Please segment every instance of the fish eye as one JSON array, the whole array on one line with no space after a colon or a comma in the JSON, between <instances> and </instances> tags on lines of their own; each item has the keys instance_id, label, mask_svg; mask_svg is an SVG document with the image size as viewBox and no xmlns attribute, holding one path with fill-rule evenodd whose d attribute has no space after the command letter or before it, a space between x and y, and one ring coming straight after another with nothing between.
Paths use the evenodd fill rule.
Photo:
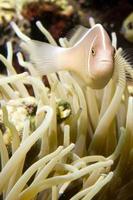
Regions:
<instances>
[{"instance_id":1,"label":"fish eye","mask_svg":"<svg viewBox=\"0 0 133 200\"><path fill-rule=\"evenodd\" d=\"M94 57L96 53L94 48L92 48L91 52Z\"/></svg>"},{"instance_id":2,"label":"fish eye","mask_svg":"<svg viewBox=\"0 0 133 200\"><path fill-rule=\"evenodd\" d=\"M133 22L129 22L127 26L128 28L128 29L132 30L133 28Z\"/></svg>"}]
</instances>

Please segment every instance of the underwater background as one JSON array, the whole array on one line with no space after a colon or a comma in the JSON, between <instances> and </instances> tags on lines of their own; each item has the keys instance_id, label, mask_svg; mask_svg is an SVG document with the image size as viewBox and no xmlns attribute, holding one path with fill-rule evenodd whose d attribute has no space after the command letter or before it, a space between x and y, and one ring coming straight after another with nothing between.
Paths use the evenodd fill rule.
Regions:
<instances>
[{"instance_id":1,"label":"underwater background","mask_svg":"<svg viewBox=\"0 0 133 200\"><path fill-rule=\"evenodd\" d=\"M111 38L111 33L115 32L117 36L117 47L121 47L128 50L131 63L133 59L132 55L133 39L133 0L40 0L0 0L0 53L6 57L9 53L9 60L13 55L12 64L17 73L12 75L17 77L20 73L20 88L16 86L17 82L6 83L11 89L11 94L6 95L6 86L5 91L1 88L5 86L0 86L0 97L7 101L7 107L17 106L21 106L21 111L17 111L17 121L21 112L25 115L21 117L22 122L28 116L30 120L29 130L33 131L38 130L38 124L41 125L44 115L38 117L37 111L38 107L48 103L54 109L54 118L51 117L52 121L48 123L50 128L49 135L49 141L45 140L42 143L39 141L32 145L31 149L25 153L23 168L18 179L36 162L60 147L58 145L64 145L64 149L69 152L61 160L62 163L57 163L57 169L52 170L47 178L49 179L59 174L61 176L65 174L63 165L60 172L59 168L60 164L67 164L72 166L81 159L77 156L72 156L73 144L69 144L67 140L69 138L69 143L73 142L81 148L75 150L83 149L82 144L82 135L80 131L86 132L90 132L94 133L97 127L100 112L102 110L102 115L112 102L116 91L118 96L117 86L119 86L119 70L113 78L111 83L101 91L93 90L88 87L84 93L80 84L78 84L69 73L62 72L42 77L37 75L37 71L27 67L25 60L27 60L26 56L17 58L16 54L20 51L20 40L11 26L10 22L14 21L23 33L35 40L49 42L47 38L41 32L35 24L39 20L42 24L51 34L59 45L59 38L71 35L73 31L78 25L82 25L90 29L89 18L94 18L95 22L102 24ZM121 109L115 109L118 111L110 125L112 133L109 137L105 139L106 146L104 150L101 139L101 150L100 155L87 152L92 136L90 133L86 136L86 146L83 155L83 160L86 167L104 162L102 168L97 169L89 177L85 175L73 181L58 198L58 200L68 200L82 189L86 189L85 185L89 185L95 183L95 174L99 179L98 172L101 176L101 184L103 179L111 180L113 171L115 175L110 184L92 198L96 200L112 200L112 198L118 200L133 200L133 195L132 191L133 181L133 129L127 130L128 125L132 128L133 107L132 72L132 66L127 66L131 69L128 71L126 67L125 61L121 60L124 67L125 83L121 87L123 90L116 104L121 104ZM9 64L0 61L0 67L1 77L6 79L6 74L10 75L10 70L14 72ZM52 193L49 188L46 195L39 193L36 199L41 200L50 199L56 188L52 188ZM7 118L3 124L0 122L0 129L4 132L6 128L2 125L5 123L7 127L10 125L5 108L1 111ZM59 134L55 145L52 139L53 135L55 134L53 130ZM129 76L131 71L131 87L128 88L127 79L126 75ZM30 71L30 77L21 80L21 76L27 76L25 72ZM29 186L35 178L34 174L26 184ZM4 195L8 197L8 190L5 195L3 188L4 193L0 196L0 200L5 200ZM119 130L119 124L124 123L124 128ZM65 141L64 133L68 133L69 137ZM9 43L7 48L8 41L12 41L13 51ZM8 145L6 146L9 151L9 158L12 156ZM91 157L91 153L93 158L86 161L86 156ZM119 61L116 56L115 64L118 65ZM21 66L19 61L23 61L25 67ZM76 139L80 136L80 146ZM19 97L23 98L21 102L16 100ZM97 115L92 114L95 111L99 111ZM37 126L35 122L36 115L38 122ZM48 149L44 148L44 142L46 146L49 145ZM12 93L15 100L11 101ZM38 97L43 101L38 103ZM45 153L40 150L40 145L43 149ZM20 135L20 144L22 140L22 135ZM13 185L11 181L8 189ZM50 197L43 199L43 195ZM68 101L63 101L65 96ZM108 102L103 102L104 97ZM22 129L24 123L20 123ZM17 150L22 147L18 145ZM69 146L71 150L66 150ZM88 125L83 126L84 122ZM70 127L66 126L68 122ZM112 144L109 142L112 138ZM105 103L106 109L103 108ZM123 141L125 139L125 147ZM1 186L2 188L2 182L0 181ZM38 166L38 173L40 169Z\"/></svg>"}]
</instances>

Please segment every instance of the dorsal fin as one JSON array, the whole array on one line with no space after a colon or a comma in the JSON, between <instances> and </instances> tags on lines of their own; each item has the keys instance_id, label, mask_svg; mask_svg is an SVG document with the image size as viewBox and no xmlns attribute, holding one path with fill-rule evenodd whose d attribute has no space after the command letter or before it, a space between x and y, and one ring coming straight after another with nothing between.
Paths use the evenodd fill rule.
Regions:
<instances>
[{"instance_id":1,"label":"dorsal fin","mask_svg":"<svg viewBox=\"0 0 133 200\"><path fill-rule=\"evenodd\" d=\"M66 38L67 38L70 45L70 46L74 46L88 31L89 29L83 26L79 25L76 26L76 27L71 30L67 33Z\"/></svg>"}]
</instances>

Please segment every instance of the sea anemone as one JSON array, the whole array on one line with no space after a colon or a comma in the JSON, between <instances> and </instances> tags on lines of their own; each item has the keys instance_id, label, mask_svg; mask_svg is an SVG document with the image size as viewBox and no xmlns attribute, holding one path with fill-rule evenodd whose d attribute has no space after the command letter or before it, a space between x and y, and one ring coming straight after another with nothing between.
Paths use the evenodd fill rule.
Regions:
<instances>
[{"instance_id":1,"label":"sea anemone","mask_svg":"<svg viewBox=\"0 0 133 200\"><path fill-rule=\"evenodd\" d=\"M31 62L24 60L22 53L17 54L19 64L26 69L26 73L16 74L15 68L12 64L12 58L13 52L11 42L7 43L7 58L0 54L0 59L5 65L7 72L6 76L1 75L0 82L1 116L0 119L1 124L0 139L0 159L1 157L0 188L1 198L8 200L37 200L50 199L55 200L60 199L81 200L89 200L93 198L97 200L108 200L106 199L127 200L132 199L133 173L133 107L132 86L129 86L127 79L127 74L132 78L133 75L131 66L124 58L122 54L122 50L116 48L116 38L114 34L112 43L116 50L114 61L114 73L112 78L103 90L95 90L88 87L84 88L74 79L73 75L66 71L50 74L46 76L48 86L46 86L41 77L36 70ZM50 41L56 43L49 33L41 26L41 30ZM69 45L68 41L62 39L60 44L64 46ZM20 35L19 31L13 23L14 30ZM30 96L28 87L29 85L33 95ZM21 129L18 125L22 119ZM25 37L21 32L21 37ZM21 118L22 112L24 116ZM14 114L16 118L13 120Z\"/></svg>"}]
</instances>

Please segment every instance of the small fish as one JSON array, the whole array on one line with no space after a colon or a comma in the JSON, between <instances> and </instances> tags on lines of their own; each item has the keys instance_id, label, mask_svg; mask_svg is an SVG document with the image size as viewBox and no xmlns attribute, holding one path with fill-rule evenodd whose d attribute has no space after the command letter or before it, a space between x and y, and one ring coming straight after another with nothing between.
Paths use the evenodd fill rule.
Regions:
<instances>
[{"instance_id":1,"label":"small fish","mask_svg":"<svg viewBox=\"0 0 133 200\"><path fill-rule=\"evenodd\" d=\"M100 89L106 86L106 85L111 78L113 73L114 61L114 49L112 45L109 37L102 25L96 24L90 29L85 28L81 26L79 29L80 36L78 40L72 47L66 48L61 47L52 45L47 43L35 41L31 39L27 41L22 43L22 48L28 52L31 61L35 66L40 73L40 74L45 75L53 72L57 72L61 70L67 70L76 74L86 85L96 89ZM70 41L71 42L75 35Z\"/></svg>"},{"instance_id":2,"label":"small fish","mask_svg":"<svg viewBox=\"0 0 133 200\"><path fill-rule=\"evenodd\" d=\"M122 25L121 33L122 33L126 40L130 41L128 42L133 42L133 11L131 14L127 16Z\"/></svg>"}]
</instances>

